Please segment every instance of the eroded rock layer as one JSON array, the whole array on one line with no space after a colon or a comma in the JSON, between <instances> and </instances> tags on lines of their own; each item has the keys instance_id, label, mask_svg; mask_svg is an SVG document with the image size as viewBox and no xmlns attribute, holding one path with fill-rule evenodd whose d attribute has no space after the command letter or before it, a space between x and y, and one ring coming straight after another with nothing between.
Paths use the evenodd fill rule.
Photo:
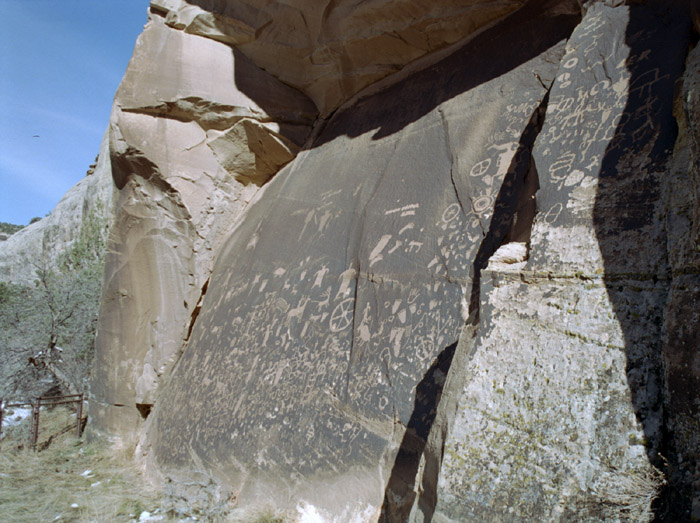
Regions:
<instances>
[{"instance_id":1,"label":"eroded rock layer","mask_svg":"<svg viewBox=\"0 0 700 523\"><path fill-rule=\"evenodd\" d=\"M167 26L161 16L152 15L137 43L134 54L115 98L109 133L113 178L118 191L114 230L107 258L92 393L91 415L98 430L119 435L124 444L137 436L141 419L152 407L160 378L181 350L206 287L215 254L234 221L262 184L296 153L310 131L316 112L313 102L256 67L231 47L213 40L187 34ZM253 92L265 102L258 105L247 93Z\"/></svg>"}]
</instances>

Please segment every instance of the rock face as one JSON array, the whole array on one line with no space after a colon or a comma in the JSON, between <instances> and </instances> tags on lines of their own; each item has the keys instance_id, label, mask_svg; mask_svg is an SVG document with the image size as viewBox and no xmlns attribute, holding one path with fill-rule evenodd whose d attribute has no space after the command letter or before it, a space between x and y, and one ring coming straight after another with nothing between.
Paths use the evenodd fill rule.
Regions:
<instances>
[{"instance_id":1,"label":"rock face","mask_svg":"<svg viewBox=\"0 0 700 523\"><path fill-rule=\"evenodd\" d=\"M367 513L378 516L399 447L419 459L434 407L430 394L420 397L421 386L434 392L447 369L430 368L439 359L449 358L468 313L475 259L506 236L510 222L492 224L493 205L506 176L516 192L528 174L533 118L546 93L538 78L553 79L564 44L578 17L534 8L484 33L454 55L333 117L314 143L269 183L220 252L203 306L186 349L173 372L166 394L157 402L149 435L153 459L164 475L181 478L183 471L209 472L196 464L214 459L221 477L242 506L266 503L260 493L275 490L281 498L296 497L338 518ZM494 68L488 55L505 36L523 43L521 53ZM481 241L491 226L499 232ZM481 122L476 132L472 118Z\"/></svg>"},{"instance_id":2,"label":"rock face","mask_svg":"<svg viewBox=\"0 0 700 523\"><path fill-rule=\"evenodd\" d=\"M88 175L66 193L51 213L43 219L27 226L0 243L0 281L27 284L33 283L36 278L36 269L43 268L51 269L55 267L59 255L67 250L78 237L84 220L93 213L110 216L115 192L111 172L108 137L107 132L103 139L96 164L88 171Z\"/></svg>"},{"instance_id":3,"label":"rock face","mask_svg":"<svg viewBox=\"0 0 700 523\"><path fill-rule=\"evenodd\" d=\"M656 507L677 519L700 518L698 316L700 250L698 52L694 49L689 4L566 1L382 2L227 2L156 0L115 102L110 131L110 153L118 195L116 221L107 265L90 414L94 429L128 445L139 439L138 455L151 478L183 503L248 515L266 507L319 515L328 521L603 520L622 518L646 520L666 476L667 486Z\"/></svg>"},{"instance_id":4,"label":"rock face","mask_svg":"<svg viewBox=\"0 0 700 523\"><path fill-rule=\"evenodd\" d=\"M454 385L461 395L446 443L435 499L425 498L424 511L439 520L498 520L512 515L516 498L518 518L552 520L593 517L609 520L625 514L633 520L644 520L648 506L634 507L634 503L655 496L653 463L661 468L663 438L678 434L672 425L664 426L662 348L674 338L664 331L664 306L669 307L669 289L679 284L670 263L664 215L680 207L667 199L679 190L667 186L676 131L673 115L674 82L682 76L684 63L689 21L685 13L667 12L666 25L654 24L660 12L650 6L609 7L598 3L591 7L569 40L551 91L543 127L532 152L540 183L528 261L518 266L489 265L482 275L479 331L462 382ZM678 392L669 391L670 415ZM688 177L688 164L681 168Z\"/></svg>"},{"instance_id":5,"label":"rock face","mask_svg":"<svg viewBox=\"0 0 700 523\"><path fill-rule=\"evenodd\" d=\"M140 420L149 410L160 378L178 354L188 336L208 281L213 258L234 220L263 183L303 145L317 111L308 99L251 64L242 54L219 42L171 29L159 14L151 14L115 99L110 126L110 145L114 182L118 190L114 229L105 269L104 294L98 331L92 414L101 430L122 435L123 441L135 436ZM246 90L265 101L258 104L245 94Z\"/></svg>"},{"instance_id":6,"label":"rock face","mask_svg":"<svg viewBox=\"0 0 700 523\"><path fill-rule=\"evenodd\" d=\"M441 0L437 2L422 0L383 0L358 3L340 0L273 2L250 0L227 2L212 0L156 0L151 3L152 9L163 14L169 27L235 46L263 69L272 73L281 80L305 93L314 101L322 116L326 116L363 88L397 71L410 62L454 43L522 6L525 0L497 0L485 2L481 0Z\"/></svg>"}]
</instances>

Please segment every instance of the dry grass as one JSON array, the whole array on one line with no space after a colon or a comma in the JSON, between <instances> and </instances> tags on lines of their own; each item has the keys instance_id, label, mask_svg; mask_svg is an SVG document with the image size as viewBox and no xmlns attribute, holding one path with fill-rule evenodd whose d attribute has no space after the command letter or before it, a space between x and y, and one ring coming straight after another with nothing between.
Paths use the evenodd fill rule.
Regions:
<instances>
[{"instance_id":1,"label":"dry grass","mask_svg":"<svg viewBox=\"0 0 700 523\"><path fill-rule=\"evenodd\" d=\"M158 496L147 487L126 457L115 455L98 444L88 444L75 438L75 418L69 409L59 408L42 412L38 453L27 449L29 419L5 431L0 452L0 522L49 522L130 521L138 518L142 511L154 512L160 505ZM161 521L173 521L165 514Z\"/></svg>"},{"instance_id":2,"label":"dry grass","mask_svg":"<svg viewBox=\"0 0 700 523\"><path fill-rule=\"evenodd\" d=\"M230 513L213 514L210 507L176 509L169 499L153 491L136 470L128 453L119 454L99 443L88 443L75 437L75 416L72 409L58 407L52 410L42 410L37 452L28 449L30 418L13 427L3 426L3 438L0 442L0 523L69 522L136 522L144 510L152 514L149 522L180 522L205 521L210 522L281 523L292 520L280 512L270 509L238 519Z\"/></svg>"},{"instance_id":3,"label":"dry grass","mask_svg":"<svg viewBox=\"0 0 700 523\"><path fill-rule=\"evenodd\" d=\"M605 516L606 520L614 519L619 521L648 522L653 520L654 516L652 504L659 494L666 481L662 472L649 464L646 468L623 472L613 470L609 473L602 476L597 483L595 491L598 507Z\"/></svg>"}]
</instances>

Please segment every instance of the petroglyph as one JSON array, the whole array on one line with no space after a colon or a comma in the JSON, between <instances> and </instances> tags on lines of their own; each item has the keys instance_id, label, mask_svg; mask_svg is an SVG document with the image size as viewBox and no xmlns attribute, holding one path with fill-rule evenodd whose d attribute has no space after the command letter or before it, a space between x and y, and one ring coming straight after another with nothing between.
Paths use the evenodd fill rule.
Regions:
<instances>
[{"instance_id":1,"label":"petroglyph","mask_svg":"<svg viewBox=\"0 0 700 523\"><path fill-rule=\"evenodd\" d=\"M158 461L187 462L193 453L205 455L210 462L239 463L242 470L257 476L301 477L353 466L376 473L379 462L383 482L388 476L397 440L414 415L417 388L440 354L455 343L467 316L476 256L492 226L494 208L504 181L526 173L530 158L519 152L522 136L546 91L532 74L532 68L553 79L556 61L547 56L523 63L472 86L473 72L461 74L468 89L445 98L420 118L384 135L384 129L359 136L363 154L348 146L346 133L354 134L356 122L371 121L389 107L393 116L406 113L393 94L381 93L361 100L356 107L334 114L314 144L267 184L263 195L249 207L246 218L229 239L206 296L216 308L203 307L189 345L178 364L178 378L160 406L170 417L153 416L161 435L153 450ZM211 407L215 420L200 412L183 413L183 408L215 393L217 399ZM182 386L197 375L212 375L211 382L193 393ZM542 48L559 58L564 45L560 37ZM168 455L176 427L189 434Z\"/></svg>"},{"instance_id":2,"label":"petroglyph","mask_svg":"<svg viewBox=\"0 0 700 523\"><path fill-rule=\"evenodd\" d=\"M338 332L344 330L352 323L353 315L353 308L354 298L348 298L337 305L330 316L329 325L331 332Z\"/></svg>"},{"instance_id":3,"label":"petroglyph","mask_svg":"<svg viewBox=\"0 0 700 523\"><path fill-rule=\"evenodd\" d=\"M441 219L446 224L447 224L457 218L461 211L459 204L452 204L443 211Z\"/></svg>"},{"instance_id":4,"label":"petroglyph","mask_svg":"<svg viewBox=\"0 0 700 523\"><path fill-rule=\"evenodd\" d=\"M392 209L384 212L386 213L383 214L388 215L396 213L400 213L400 216L410 216L415 215L415 212L420 206L419 202L414 204L406 205L399 208Z\"/></svg>"},{"instance_id":5,"label":"petroglyph","mask_svg":"<svg viewBox=\"0 0 700 523\"><path fill-rule=\"evenodd\" d=\"M370 253L370 266L374 265L377 262L383 259L383 256L380 254L384 248L385 248L389 241L393 236L389 234L387 235L383 235L382 237L374 248Z\"/></svg>"}]
</instances>

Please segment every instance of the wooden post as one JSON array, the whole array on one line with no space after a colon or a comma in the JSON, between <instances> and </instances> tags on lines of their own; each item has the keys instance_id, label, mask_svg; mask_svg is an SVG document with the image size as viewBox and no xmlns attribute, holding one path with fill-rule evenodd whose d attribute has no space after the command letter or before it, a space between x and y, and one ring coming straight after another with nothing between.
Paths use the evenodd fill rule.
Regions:
<instances>
[{"instance_id":1,"label":"wooden post","mask_svg":"<svg viewBox=\"0 0 700 523\"><path fill-rule=\"evenodd\" d=\"M81 436L82 417L83 397L83 393L81 393L77 401L78 401L76 412L76 435L79 440Z\"/></svg>"},{"instance_id":2,"label":"wooden post","mask_svg":"<svg viewBox=\"0 0 700 523\"><path fill-rule=\"evenodd\" d=\"M41 399L37 398L32 404L32 427L30 435L30 446L32 450L36 451L36 445L38 440L39 426L39 420Z\"/></svg>"}]
</instances>

